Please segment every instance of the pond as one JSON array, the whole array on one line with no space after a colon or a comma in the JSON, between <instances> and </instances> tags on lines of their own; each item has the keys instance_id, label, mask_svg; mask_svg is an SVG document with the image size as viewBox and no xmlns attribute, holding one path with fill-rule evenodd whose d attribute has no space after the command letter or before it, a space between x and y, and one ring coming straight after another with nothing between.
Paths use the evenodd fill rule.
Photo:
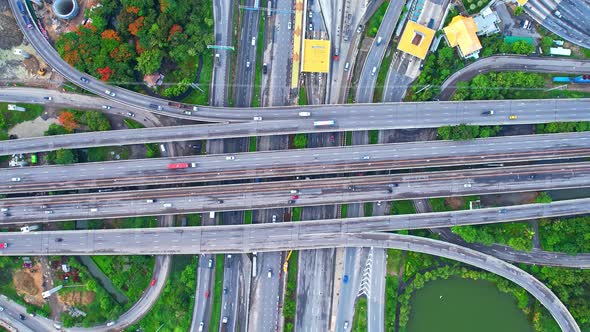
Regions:
<instances>
[{"instance_id":1,"label":"pond","mask_svg":"<svg viewBox=\"0 0 590 332\"><path fill-rule=\"evenodd\" d=\"M406 332L471 332L475 331L482 332L533 332L532 324L528 322L527 317L517 306L516 299L509 294L500 292L493 283L483 280L474 280L455 277L444 280L438 280L427 283L422 289L416 291L411 301L410 319L407 325Z\"/></svg>"}]
</instances>

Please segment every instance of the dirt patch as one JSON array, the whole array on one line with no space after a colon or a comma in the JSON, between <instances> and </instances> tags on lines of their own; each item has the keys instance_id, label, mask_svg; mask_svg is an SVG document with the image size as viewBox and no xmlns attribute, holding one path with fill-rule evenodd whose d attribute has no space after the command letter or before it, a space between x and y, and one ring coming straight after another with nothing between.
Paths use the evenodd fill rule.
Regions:
<instances>
[{"instance_id":1,"label":"dirt patch","mask_svg":"<svg viewBox=\"0 0 590 332\"><path fill-rule=\"evenodd\" d=\"M44 119L43 117L39 117L31 121L29 121L18 124L8 131L10 135L15 135L19 138L35 137L39 137L44 136L44 132L47 131L50 125L58 122L57 118L52 118Z\"/></svg>"},{"instance_id":2,"label":"dirt patch","mask_svg":"<svg viewBox=\"0 0 590 332\"><path fill-rule=\"evenodd\" d=\"M529 204L534 202L539 193L535 192L525 192L523 193L510 193L495 195L489 195L481 196L482 206L507 206L514 205Z\"/></svg>"},{"instance_id":3,"label":"dirt patch","mask_svg":"<svg viewBox=\"0 0 590 332\"><path fill-rule=\"evenodd\" d=\"M41 294L43 290L43 277L40 268L39 264L35 264L31 269L17 271L13 276L13 282L17 291L17 293L23 295L26 302L37 305L42 306L45 302Z\"/></svg>"},{"instance_id":4,"label":"dirt patch","mask_svg":"<svg viewBox=\"0 0 590 332\"><path fill-rule=\"evenodd\" d=\"M16 23L15 19L11 15L7 15L3 13L0 16L0 34L3 38L0 38L0 49L10 49L19 45L23 42L23 35Z\"/></svg>"},{"instance_id":5,"label":"dirt patch","mask_svg":"<svg viewBox=\"0 0 590 332\"><path fill-rule=\"evenodd\" d=\"M446 197L445 200L446 204L451 207L452 210L458 210L462 209L464 205L464 201L463 198L457 197Z\"/></svg>"},{"instance_id":6,"label":"dirt patch","mask_svg":"<svg viewBox=\"0 0 590 332\"><path fill-rule=\"evenodd\" d=\"M87 305L94 301L95 297L95 293L90 291L83 290L79 291L74 291L59 295L59 300L63 303L70 306L83 305Z\"/></svg>"}]
</instances>

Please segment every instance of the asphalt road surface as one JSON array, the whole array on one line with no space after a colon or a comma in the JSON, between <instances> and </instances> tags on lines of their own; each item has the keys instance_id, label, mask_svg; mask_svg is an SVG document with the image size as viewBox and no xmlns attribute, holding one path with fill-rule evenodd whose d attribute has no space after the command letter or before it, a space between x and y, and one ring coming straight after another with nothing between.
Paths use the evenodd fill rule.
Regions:
<instances>
[{"instance_id":1,"label":"asphalt road surface","mask_svg":"<svg viewBox=\"0 0 590 332\"><path fill-rule=\"evenodd\" d=\"M579 0L566 0L557 2L548 0L530 0L524 6L527 13L545 28L565 39L573 43L586 48L590 48L590 8L587 1ZM560 15L555 14L558 10Z\"/></svg>"},{"instance_id":2,"label":"asphalt road surface","mask_svg":"<svg viewBox=\"0 0 590 332\"><path fill-rule=\"evenodd\" d=\"M0 218L3 224L52 221L163 215L216 211L230 211L288 206L314 206L341 203L350 203L434 197L463 196L469 195L576 188L590 186L590 162L536 165L409 174L317 179L307 180L266 182L211 186L186 187L146 190L65 195L7 198L0 201L0 207L7 209ZM289 190L299 190L298 198L294 198Z\"/></svg>"},{"instance_id":3,"label":"asphalt road surface","mask_svg":"<svg viewBox=\"0 0 590 332\"><path fill-rule=\"evenodd\" d=\"M250 153L197 156L86 163L63 166L18 167L0 169L0 193L7 193L114 187L197 182L253 178L265 178L287 176L338 173L352 173L368 171L421 168L425 167L485 164L498 165L505 162L513 162L590 157L590 132L556 134L511 136L463 141L438 141L363 145L295 150L280 150ZM168 169L169 164L189 164L183 169ZM196 163L196 167L191 167L191 163ZM18 182L11 179L20 178ZM271 217L265 216L266 221ZM226 159L233 156L233 160Z\"/></svg>"},{"instance_id":4,"label":"asphalt road surface","mask_svg":"<svg viewBox=\"0 0 590 332\"><path fill-rule=\"evenodd\" d=\"M43 232L35 233L8 233L0 234L0 239L4 240L10 238L17 241L14 249L9 246L10 255L30 254L34 255L45 254L73 255L82 254L121 254L105 247L104 243L118 236L125 236L127 244L124 249L129 254L146 254L146 251L162 254L177 253L195 253L201 251L215 252L284 250L286 248L298 249L338 247L379 247L415 251L448 258L472 265L502 276L524 288L536 298L548 309L563 331L580 331L579 327L567 309L549 288L526 272L512 265L493 257L467 248L444 242L425 238L394 234L363 234L319 233L314 230L306 235L299 234L295 240L291 239L292 233L282 237L278 243L276 237L265 234L263 242L248 238L248 242L237 246L230 244L235 241L234 234L222 233L217 235L217 245L202 243L198 245L191 244L200 239L190 235L198 235L200 231L189 233L187 228L162 228L157 230L143 229L72 231ZM166 245L157 249L153 246L137 246L132 243L140 239L150 244L156 239L165 241ZM43 249L44 245L55 246L54 238L59 237L65 239L57 246L63 249L53 250ZM19 243L36 243L37 250L20 248ZM311 222L295 224L302 228ZM263 233L259 230L253 236ZM183 243L178 245L181 239ZM68 244L66 249L64 243Z\"/></svg>"},{"instance_id":5,"label":"asphalt road surface","mask_svg":"<svg viewBox=\"0 0 590 332\"><path fill-rule=\"evenodd\" d=\"M514 100L490 101L448 102L399 103L310 106L305 109L316 115L311 118L297 116L298 108L283 109L280 116L298 118L298 121L255 121L243 123L216 125L196 125L96 132L11 140L0 142L0 154L5 155L55 150L61 148L72 148L134 144L235 137L262 136L297 133L355 131L374 129L434 128L449 125L467 124L474 125L500 125L582 121L590 121L590 113L586 112L590 103L590 99ZM329 120L336 119L335 126L314 126L314 120ZM490 110L496 111L492 117L481 114ZM513 114L517 119L509 119Z\"/></svg>"}]
</instances>

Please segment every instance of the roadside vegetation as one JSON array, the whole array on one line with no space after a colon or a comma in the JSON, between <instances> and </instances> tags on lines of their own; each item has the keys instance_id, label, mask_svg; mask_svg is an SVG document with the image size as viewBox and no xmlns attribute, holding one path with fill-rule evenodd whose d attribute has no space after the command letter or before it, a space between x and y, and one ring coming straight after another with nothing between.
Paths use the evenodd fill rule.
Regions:
<instances>
[{"instance_id":1,"label":"roadside vegetation","mask_svg":"<svg viewBox=\"0 0 590 332\"><path fill-rule=\"evenodd\" d=\"M222 295L223 287L224 265L224 261L225 255L221 254L217 254L215 257L215 282L213 291L211 296L212 298L212 306L211 315L209 323L209 330L217 330L220 323Z\"/></svg>"},{"instance_id":2,"label":"roadside vegetation","mask_svg":"<svg viewBox=\"0 0 590 332\"><path fill-rule=\"evenodd\" d=\"M8 130L20 123L33 120L38 117L43 113L44 109L42 105L33 104L13 103L0 103L0 140L5 140L9 138ZM8 104L13 104L26 109L26 112L14 111L8 110Z\"/></svg>"},{"instance_id":3,"label":"roadside vegetation","mask_svg":"<svg viewBox=\"0 0 590 332\"><path fill-rule=\"evenodd\" d=\"M92 259L100 269L125 296L129 299L128 303L132 304L136 303L146 289L150 284L152 271L154 266L154 256L91 256Z\"/></svg>"},{"instance_id":4,"label":"roadside vegetation","mask_svg":"<svg viewBox=\"0 0 590 332\"><path fill-rule=\"evenodd\" d=\"M256 48L257 46L256 55L256 66L254 74L255 77L253 89L252 107L261 107L261 96L262 78L263 74L262 72L263 62L264 43L265 23L266 15L260 15L259 28L257 39Z\"/></svg>"},{"instance_id":5,"label":"roadside vegetation","mask_svg":"<svg viewBox=\"0 0 590 332\"><path fill-rule=\"evenodd\" d=\"M357 298L355 305L356 307L354 313L354 315L352 331L357 332L363 332L368 331L367 326L367 298L364 296L360 296L362 297Z\"/></svg>"},{"instance_id":6,"label":"roadside vegetation","mask_svg":"<svg viewBox=\"0 0 590 332\"><path fill-rule=\"evenodd\" d=\"M286 287L284 300L283 311L283 315L285 320L284 331L286 332L290 332L294 331L294 321L296 310L296 287L297 275L298 251L293 251L289 260L287 275Z\"/></svg>"},{"instance_id":7,"label":"roadside vegetation","mask_svg":"<svg viewBox=\"0 0 590 332\"><path fill-rule=\"evenodd\" d=\"M165 75L165 81L172 85L159 87L157 92L167 97L175 97L183 94L194 80L199 57L209 53L206 49L206 44L214 44L212 7L210 2L170 1L152 1L106 0L101 2L101 6L90 9L86 13L90 20L84 25L76 26L56 40L55 47L64 60L78 69L102 80L122 84L136 81L135 77L161 72Z\"/></svg>"},{"instance_id":8,"label":"roadside vegetation","mask_svg":"<svg viewBox=\"0 0 590 332\"><path fill-rule=\"evenodd\" d=\"M198 260L198 257L194 255L185 256L175 255L173 259L171 272L164 289L152 309L136 324L128 329L131 331L136 331L140 329L144 331L178 331L188 331L190 327L194 303L194 297L196 282L195 278Z\"/></svg>"},{"instance_id":9,"label":"roadside vegetation","mask_svg":"<svg viewBox=\"0 0 590 332\"><path fill-rule=\"evenodd\" d=\"M390 1L389 0L385 0L371 17L369 21L365 30L366 31L366 35L370 37L376 37L379 28L383 19L388 6ZM356 27L351 28L356 30Z\"/></svg>"}]
</instances>

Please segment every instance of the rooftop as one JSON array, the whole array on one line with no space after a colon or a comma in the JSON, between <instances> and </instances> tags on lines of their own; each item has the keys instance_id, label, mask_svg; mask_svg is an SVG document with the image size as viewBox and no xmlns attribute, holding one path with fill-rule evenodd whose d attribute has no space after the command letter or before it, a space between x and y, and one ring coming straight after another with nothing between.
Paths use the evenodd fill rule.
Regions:
<instances>
[{"instance_id":1,"label":"rooftop","mask_svg":"<svg viewBox=\"0 0 590 332\"><path fill-rule=\"evenodd\" d=\"M453 47L458 46L460 51L465 58L476 52L482 48L481 44L477 36L477 27L473 18L461 16L460 15L454 17L449 25L443 29L447 40L452 48Z\"/></svg>"},{"instance_id":2,"label":"rooftop","mask_svg":"<svg viewBox=\"0 0 590 332\"><path fill-rule=\"evenodd\" d=\"M412 21L408 21L398 45L398 49L404 52L425 60L425 58L427 53L435 35L435 31L427 27Z\"/></svg>"},{"instance_id":3,"label":"rooftop","mask_svg":"<svg viewBox=\"0 0 590 332\"><path fill-rule=\"evenodd\" d=\"M312 72L327 73L329 72L330 58L330 46L331 44L329 40L320 40L304 39L303 65L302 72Z\"/></svg>"}]
</instances>

